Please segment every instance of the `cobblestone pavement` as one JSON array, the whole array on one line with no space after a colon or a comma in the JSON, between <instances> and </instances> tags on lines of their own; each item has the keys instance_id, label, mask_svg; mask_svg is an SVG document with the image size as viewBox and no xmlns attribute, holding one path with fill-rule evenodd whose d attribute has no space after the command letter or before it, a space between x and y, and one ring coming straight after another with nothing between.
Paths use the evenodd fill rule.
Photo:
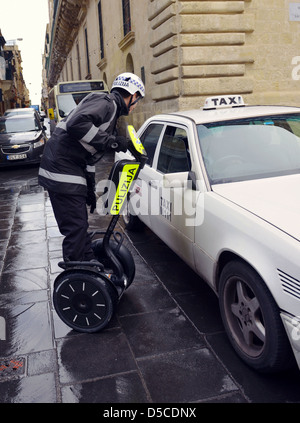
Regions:
<instances>
[{"instance_id":1,"label":"cobblestone pavement","mask_svg":"<svg viewBox=\"0 0 300 423\"><path fill-rule=\"evenodd\" d=\"M1 170L0 185L0 403L175 403L208 402L223 403L300 402L299 371L295 370L277 375L260 375L247 368L234 353L226 338L219 314L217 299L212 291L174 254L150 231L146 229L141 233L125 235L125 243L132 252L136 265L136 276L132 285L121 299L116 313L107 328L100 333L91 335L74 332L58 318L53 308L52 297L53 280L61 271L57 265L61 257L61 240L47 195L37 183L37 168L31 168L24 171ZM90 217L90 229L105 229L108 220L95 214ZM99 165L98 178L107 176L111 162L109 156Z\"/></svg>"}]
</instances>

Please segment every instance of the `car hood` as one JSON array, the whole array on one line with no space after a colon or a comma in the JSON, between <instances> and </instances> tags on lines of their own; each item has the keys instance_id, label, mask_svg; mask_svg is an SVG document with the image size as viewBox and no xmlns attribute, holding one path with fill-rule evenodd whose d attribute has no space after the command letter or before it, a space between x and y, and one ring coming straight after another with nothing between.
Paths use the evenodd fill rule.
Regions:
<instances>
[{"instance_id":1,"label":"car hood","mask_svg":"<svg viewBox=\"0 0 300 423\"><path fill-rule=\"evenodd\" d=\"M212 190L216 193L254 214L297 239L300 240L300 224L299 220L300 214L300 193L299 189L300 183L300 174L287 176L232 183L216 185L213 185Z\"/></svg>"},{"instance_id":2,"label":"car hood","mask_svg":"<svg viewBox=\"0 0 300 423\"><path fill-rule=\"evenodd\" d=\"M18 143L22 144L27 142L34 141L41 135L41 130L37 131L23 132L18 133L6 134L0 134L0 145L16 144Z\"/></svg>"}]
</instances>

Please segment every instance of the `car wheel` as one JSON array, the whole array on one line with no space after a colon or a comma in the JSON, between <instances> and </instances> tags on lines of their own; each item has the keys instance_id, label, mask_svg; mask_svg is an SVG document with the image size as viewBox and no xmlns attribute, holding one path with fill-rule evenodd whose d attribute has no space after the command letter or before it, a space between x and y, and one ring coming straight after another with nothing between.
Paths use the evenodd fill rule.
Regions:
<instances>
[{"instance_id":1,"label":"car wheel","mask_svg":"<svg viewBox=\"0 0 300 423\"><path fill-rule=\"evenodd\" d=\"M258 371L265 372L272 372L281 370L287 368L287 364L293 362L290 346L280 317L279 310L270 292L258 274L248 265L240 261L232 261L225 266L220 276L219 299L220 309L223 322L226 332L233 347L239 356L251 367Z\"/></svg>"},{"instance_id":2,"label":"car wheel","mask_svg":"<svg viewBox=\"0 0 300 423\"><path fill-rule=\"evenodd\" d=\"M129 208L129 202L127 202L122 216L124 224L126 229L133 232L139 232L143 230L144 226L143 222L136 216L131 214Z\"/></svg>"},{"instance_id":3,"label":"car wheel","mask_svg":"<svg viewBox=\"0 0 300 423\"><path fill-rule=\"evenodd\" d=\"M65 324L77 331L85 333L92 333L97 332L105 328L111 319L118 300L117 294L111 285L110 282L97 275L82 271L74 271L70 272L64 272L57 277L54 283L53 304L58 315Z\"/></svg>"}]
</instances>

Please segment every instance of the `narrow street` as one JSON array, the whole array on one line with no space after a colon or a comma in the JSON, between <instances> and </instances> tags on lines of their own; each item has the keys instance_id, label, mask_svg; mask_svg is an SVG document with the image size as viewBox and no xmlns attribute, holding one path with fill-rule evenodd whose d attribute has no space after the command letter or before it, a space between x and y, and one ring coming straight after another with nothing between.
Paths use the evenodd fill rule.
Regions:
<instances>
[{"instance_id":1,"label":"narrow street","mask_svg":"<svg viewBox=\"0 0 300 423\"><path fill-rule=\"evenodd\" d=\"M121 299L116 314L104 332L92 335L76 333L62 323L57 316L52 306L52 293L53 281L60 271L57 264L61 257L61 241L47 196L37 184L37 166L0 170L0 268L1 272L0 293L0 315L6 323L6 339L0 339L0 402L5 403L60 403L183 403L198 402L211 403L293 403L300 402L299 370L272 375L261 375L247 368L234 353L225 335L219 312L217 299L211 290L172 252L150 231L126 235L126 244L132 251L136 265L136 279ZM98 168L98 180L107 176L111 163L111 157L104 158ZM95 214L90 217L90 229L104 229L107 221Z\"/></svg>"}]
</instances>

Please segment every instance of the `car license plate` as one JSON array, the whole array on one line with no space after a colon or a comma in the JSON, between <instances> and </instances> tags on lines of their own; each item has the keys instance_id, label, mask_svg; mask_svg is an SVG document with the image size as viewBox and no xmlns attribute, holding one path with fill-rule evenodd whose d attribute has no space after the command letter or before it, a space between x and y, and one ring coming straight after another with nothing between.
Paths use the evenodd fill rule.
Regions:
<instances>
[{"instance_id":1,"label":"car license plate","mask_svg":"<svg viewBox=\"0 0 300 423\"><path fill-rule=\"evenodd\" d=\"M14 155L7 155L7 160L14 160L25 159L27 158L27 154L16 154Z\"/></svg>"}]
</instances>

